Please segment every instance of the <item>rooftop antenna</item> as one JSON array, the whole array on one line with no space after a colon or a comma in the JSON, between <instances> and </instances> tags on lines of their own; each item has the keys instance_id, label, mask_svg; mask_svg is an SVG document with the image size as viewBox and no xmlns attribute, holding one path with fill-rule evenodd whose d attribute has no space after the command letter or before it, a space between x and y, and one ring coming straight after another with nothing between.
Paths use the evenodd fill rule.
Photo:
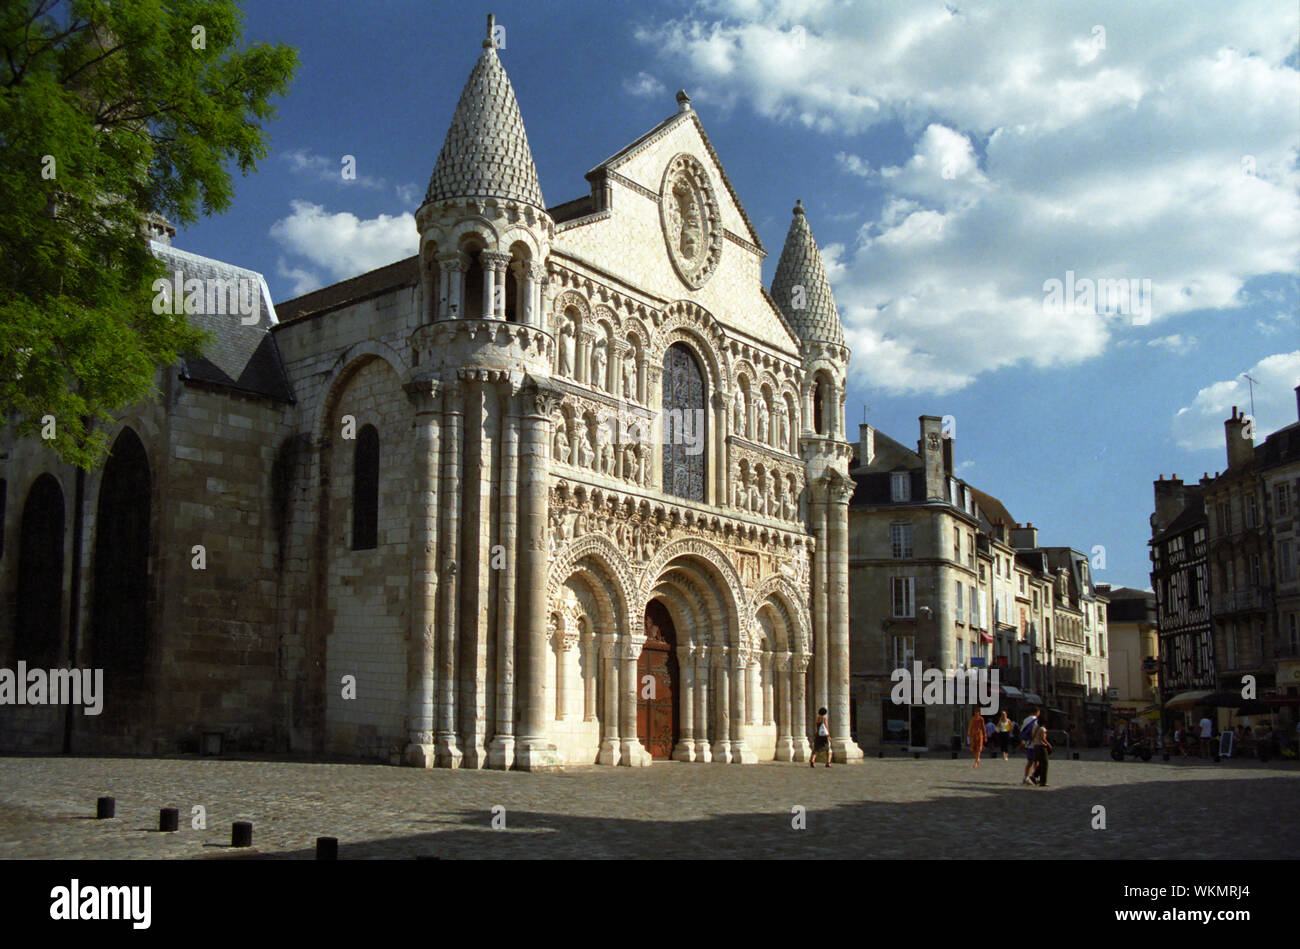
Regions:
<instances>
[{"instance_id":1,"label":"rooftop antenna","mask_svg":"<svg viewBox=\"0 0 1300 949\"><path fill-rule=\"evenodd\" d=\"M1251 413L1251 417L1255 418L1255 409L1253 399L1253 385L1259 381L1254 379L1247 373L1243 372L1241 375L1248 380L1249 390L1250 388Z\"/></svg>"}]
</instances>

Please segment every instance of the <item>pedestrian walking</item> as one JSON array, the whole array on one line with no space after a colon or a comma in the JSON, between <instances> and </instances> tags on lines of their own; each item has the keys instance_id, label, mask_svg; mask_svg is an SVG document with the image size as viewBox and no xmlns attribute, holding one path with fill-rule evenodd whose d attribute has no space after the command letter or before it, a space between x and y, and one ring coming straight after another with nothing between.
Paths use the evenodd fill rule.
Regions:
<instances>
[{"instance_id":1,"label":"pedestrian walking","mask_svg":"<svg viewBox=\"0 0 1300 949\"><path fill-rule=\"evenodd\" d=\"M996 734L999 748L1003 760L1008 760L1011 734L1013 723L1008 716L1005 710L1002 710L998 721L996 725Z\"/></svg>"},{"instance_id":2,"label":"pedestrian walking","mask_svg":"<svg viewBox=\"0 0 1300 949\"><path fill-rule=\"evenodd\" d=\"M818 709L816 721L815 736L812 758L810 762L810 767L815 767L818 754L824 750L826 754L826 767L831 768L831 756L830 735L827 716L828 710L824 707Z\"/></svg>"},{"instance_id":3,"label":"pedestrian walking","mask_svg":"<svg viewBox=\"0 0 1300 949\"><path fill-rule=\"evenodd\" d=\"M1040 710L1035 707L1029 716L1023 721L1019 733L1020 743L1018 747L1024 749L1026 753L1026 764L1022 784L1032 784L1032 777L1037 763L1036 754L1032 745L1032 739L1039 720Z\"/></svg>"},{"instance_id":4,"label":"pedestrian walking","mask_svg":"<svg viewBox=\"0 0 1300 949\"><path fill-rule=\"evenodd\" d=\"M1035 758L1036 768L1033 778L1034 783L1041 787L1047 787L1048 763L1048 756L1053 747L1047 737L1047 728L1040 723L1036 725L1031 743Z\"/></svg>"},{"instance_id":5,"label":"pedestrian walking","mask_svg":"<svg viewBox=\"0 0 1300 949\"><path fill-rule=\"evenodd\" d=\"M974 756L974 769L979 767L983 748L986 741L987 727L985 722L977 707L972 713L968 726L968 740Z\"/></svg>"}]
</instances>

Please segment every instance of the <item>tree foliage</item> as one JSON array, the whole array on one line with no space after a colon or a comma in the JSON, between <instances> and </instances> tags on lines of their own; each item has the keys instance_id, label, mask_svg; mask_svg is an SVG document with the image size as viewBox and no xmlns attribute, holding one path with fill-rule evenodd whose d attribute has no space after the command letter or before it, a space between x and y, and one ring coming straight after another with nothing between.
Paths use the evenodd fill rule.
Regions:
<instances>
[{"instance_id":1,"label":"tree foliage","mask_svg":"<svg viewBox=\"0 0 1300 949\"><path fill-rule=\"evenodd\" d=\"M233 198L232 168L248 175L269 152L264 124L276 114L268 100L285 93L298 61L292 47L263 44L242 45L242 10L231 0L0 0L0 412L21 436L38 435L47 416L54 417L53 449L65 460L89 468L102 458L112 413L155 393L158 370L199 349L204 338L180 315L153 313L151 283L165 273L145 240L145 223L153 214L183 225L228 208Z\"/></svg>"}]
</instances>

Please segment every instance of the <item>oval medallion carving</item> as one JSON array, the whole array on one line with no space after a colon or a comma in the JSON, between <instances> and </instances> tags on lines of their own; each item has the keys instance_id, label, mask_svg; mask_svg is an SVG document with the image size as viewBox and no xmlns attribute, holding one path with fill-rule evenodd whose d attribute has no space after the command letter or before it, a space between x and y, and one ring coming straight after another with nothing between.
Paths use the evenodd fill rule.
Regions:
<instances>
[{"instance_id":1,"label":"oval medallion carving","mask_svg":"<svg viewBox=\"0 0 1300 949\"><path fill-rule=\"evenodd\" d=\"M661 220L669 257L683 283L691 289L699 289L711 276L721 256L723 233L717 201L706 170L693 155L682 153L672 159L666 167L660 193Z\"/></svg>"}]
</instances>

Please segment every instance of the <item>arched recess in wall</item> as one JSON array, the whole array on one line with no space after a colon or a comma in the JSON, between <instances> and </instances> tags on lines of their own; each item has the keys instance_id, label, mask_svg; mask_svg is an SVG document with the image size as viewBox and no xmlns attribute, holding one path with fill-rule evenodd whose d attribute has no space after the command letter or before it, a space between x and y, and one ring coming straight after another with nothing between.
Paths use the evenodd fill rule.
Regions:
<instances>
[{"instance_id":1,"label":"arched recess in wall","mask_svg":"<svg viewBox=\"0 0 1300 949\"><path fill-rule=\"evenodd\" d=\"M664 357L662 383L663 395L663 492L679 497L700 502L706 500L707 436L707 385L699 361L689 345L679 341L668 347Z\"/></svg>"},{"instance_id":2,"label":"arched recess in wall","mask_svg":"<svg viewBox=\"0 0 1300 949\"><path fill-rule=\"evenodd\" d=\"M135 431L125 427L114 442L102 476L96 510L91 619L92 663L95 667L127 675L142 673L149 654L151 639L148 619L151 474L146 451Z\"/></svg>"},{"instance_id":3,"label":"arched recess in wall","mask_svg":"<svg viewBox=\"0 0 1300 949\"><path fill-rule=\"evenodd\" d=\"M15 648L15 660L24 660L31 667L52 667L58 660L62 635L62 595L64 560L65 505L63 492L57 480L49 474L42 474L31 486L23 510L20 531Z\"/></svg>"},{"instance_id":4,"label":"arched recess in wall","mask_svg":"<svg viewBox=\"0 0 1300 949\"><path fill-rule=\"evenodd\" d=\"M374 549L378 546L379 496L379 478L380 450L378 432L374 425L365 424L358 433L353 451L352 520L352 550Z\"/></svg>"}]
</instances>

